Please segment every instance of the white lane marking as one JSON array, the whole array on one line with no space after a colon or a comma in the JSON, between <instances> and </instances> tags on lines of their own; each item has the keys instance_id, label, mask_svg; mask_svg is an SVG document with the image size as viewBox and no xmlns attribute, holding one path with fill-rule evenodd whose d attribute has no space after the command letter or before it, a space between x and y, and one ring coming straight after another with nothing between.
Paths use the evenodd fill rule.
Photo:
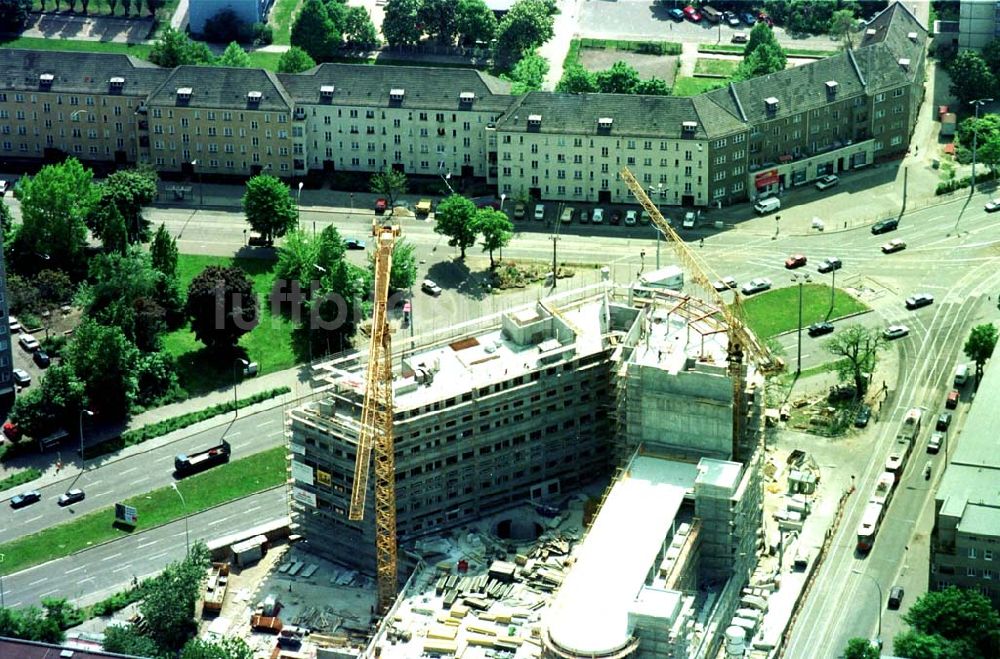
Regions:
<instances>
[{"instance_id":1,"label":"white lane marking","mask_svg":"<svg viewBox=\"0 0 1000 659\"><path fill-rule=\"evenodd\" d=\"M111 490L103 492L92 495L94 497L104 496L108 495L113 494L113 490Z\"/></svg>"},{"instance_id":2,"label":"white lane marking","mask_svg":"<svg viewBox=\"0 0 1000 659\"><path fill-rule=\"evenodd\" d=\"M258 505L251 508L243 512L246 514L254 512L261 509L261 506Z\"/></svg>"},{"instance_id":3,"label":"white lane marking","mask_svg":"<svg viewBox=\"0 0 1000 659\"><path fill-rule=\"evenodd\" d=\"M156 544L160 541L158 539L147 542L138 544L136 548L141 549Z\"/></svg>"},{"instance_id":4,"label":"white lane marking","mask_svg":"<svg viewBox=\"0 0 1000 659\"><path fill-rule=\"evenodd\" d=\"M118 568L112 570L113 573L116 573L122 571L131 569L131 565L129 563Z\"/></svg>"},{"instance_id":5,"label":"white lane marking","mask_svg":"<svg viewBox=\"0 0 1000 659\"><path fill-rule=\"evenodd\" d=\"M235 431L237 432L233 432L227 433L227 438L229 438L237 436L241 434L241 431Z\"/></svg>"},{"instance_id":6,"label":"white lane marking","mask_svg":"<svg viewBox=\"0 0 1000 659\"><path fill-rule=\"evenodd\" d=\"M48 591L39 595L40 600L41 599L53 594L54 594L60 591L57 589L53 589L55 590Z\"/></svg>"},{"instance_id":7,"label":"white lane marking","mask_svg":"<svg viewBox=\"0 0 1000 659\"><path fill-rule=\"evenodd\" d=\"M82 566L68 570L65 571L66 574L70 574L78 571L83 570L87 567L85 566Z\"/></svg>"},{"instance_id":8,"label":"white lane marking","mask_svg":"<svg viewBox=\"0 0 1000 659\"><path fill-rule=\"evenodd\" d=\"M132 480L130 484L134 485L142 483L147 481L150 480L150 476L145 476L141 478L133 481Z\"/></svg>"},{"instance_id":9,"label":"white lane marking","mask_svg":"<svg viewBox=\"0 0 1000 659\"><path fill-rule=\"evenodd\" d=\"M206 525L211 526L213 526L220 523L224 522L234 516L230 515L210 522Z\"/></svg>"},{"instance_id":10,"label":"white lane marking","mask_svg":"<svg viewBox=\"0 0 1000 659\"><path fill-rule=\"evenodd\" d=\"M258 423L258 427L260 427L275 423L279 422L278 421L277 419L272 419L270 420Z\"/></svg>"},{"instance_id":11,"label":"white lane marking","mask_svg":"<svg viewBox=\"0 0 1000 659\"><path fill-rule=\"evenodd\" d=\"M98 481L91 482L87 485L90 487L94 487L102 483L104 481L100 480L96 480Z\"/></svg>"},{"instance_id":12,"label":"white lane marking","mask_svg":"<svg viewBox=\"0 0 1000 659\"><path fill-rule=\"evenodd\" d=\"M47 576L42 578L41 579L28 583L29 587L37 585L42 583L48 580Z\"/></svg>"},{"instance_id":13,"label":"white lane marking","mask_svg":"<svg viewBox=\"0 0 1000 659\"><path fill-rule=\"evenodd\" d=\"M43 515L41 515L25 520L25 523L30 523L39 520L43 518Z\"/></svg>"},{"instance_id":14,"label":"white lane marking","mask_svg":"<svg viewBox=\"0 0 1000 659\"><path fill-rule=\"evenodd\" d=\"M120 472L120 476L136 471L140 468L138 467L134 467L127 470Z\"/></svg>"},{"instance_id":15,"label":"white lane marking","mask_svg":"<svg viewBox=\"0 0 1000 659\"><path fill-rule=\"evenodd\" d=\"M121 556L122 556L122 553L118 553L107 557L102 558L101 560L103 561L107 561L112 560Z\"/></svg>"},{"instance_id":16,"label":"white lane marking","mask_svg":"<svg viewBox=\"0 0 1000 659\"><path fill-rule=\"evenodd\" d=\"M162 557L167 555L168 551L164 551L148 557L146 558L150 559L150 560Z\"/></svg>"}]
</instances>

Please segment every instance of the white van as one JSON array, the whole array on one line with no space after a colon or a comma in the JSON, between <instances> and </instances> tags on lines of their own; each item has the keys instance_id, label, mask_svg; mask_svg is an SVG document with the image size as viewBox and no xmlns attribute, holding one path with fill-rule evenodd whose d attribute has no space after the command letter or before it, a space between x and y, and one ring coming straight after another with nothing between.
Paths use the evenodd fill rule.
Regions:
<instances>
[{"instance_id":1,"label":"white van","mask_svg":"<svg viewBox=\"0 0 1000 659\"><path fill-rule=\"evenodd\" d=\"M969 369L968 364L958 364L955 370L954 379L954 386L958 387L960 386L964 386L967 381Z\"/></svg>"},{"instance_id":2,"label":"white van","mask_svg":"<svg viewBox=\"0 0 1000 659\"><path fill-rule=\"evenodd\" d=\"M779 210L781 206L780 199L773 197L768 197L770 198L763 199L756 202L753 207L756 212L760 215L767 214Z\"/></svg>"}]
</instances>

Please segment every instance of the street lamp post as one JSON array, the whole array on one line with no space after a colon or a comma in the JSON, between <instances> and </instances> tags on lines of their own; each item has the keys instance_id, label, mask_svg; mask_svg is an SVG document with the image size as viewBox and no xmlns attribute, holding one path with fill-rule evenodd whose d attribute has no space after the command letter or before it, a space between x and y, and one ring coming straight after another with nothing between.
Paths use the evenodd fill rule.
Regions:
<instances>
[{"instance_id":1,"label":"street lamp post","mask_svg":"<svg viewBox=\"0 0 1000 659\"><path fill-rule=\"evenodd\" d=\"M450 184L451 175L450 171L443 174L439 174L445 183L447 188L451 194L455 194L454 190Z\"/></svg>"},{"instance_id":2,"label":"street lamp post","mask_svg":"<svg viewBox=\"0 0 1000 659\"><path fill-rule=\"evenodd\" d=\"M800 278L793 274L791 278L792 282L797 282L799 287L798 306L797 347L797 358L796 377L801 373L802 343L802 323L803 301L803 285L811 280L810 276L807 274Z\"/></svg>"},{"instance_id":3,"label":"street lamp post","mask_svg":"<svg viewBox=\"0 0 1000 659\"><path fill-rule=\"evenodd\" d=\"M972 164L971 177L970 196L974 193L976 178L976 165L977 143L978 126L979 110L982 105L992 102L993 98L981 98L969 102L975 107L975 119L973 133Z\"/></svg>"},{"instance_id":4,"label":"street lamp post","mask_svg":"<svg viewBox=\"0 0 1000 659\"><path fill-rule=\"evenodd\" d=\"M200 170L197 170L198 177L199 193L199 206L204 206L203 184ZM198 161L196 159L191 161L191 165L193 169L197 166Z\"/></svg>"},{"instance_id":5,"label":"street lamp post","mask_svg":"<svg viewBox=\"0 0 1000 659\"><path fill-rule=\"evenodd\" d=\"M3 582L3 573L4 572L0 571L0 609L5 609L4 593ZM0 566L3 563L5 556L4 554L0 553Z\"/></svg>"},{"instance_id":6,"label":"street lamp post","mask_svg":"<svg viewBox=\"0 0 1000 659\"><path fill-rule=\"evenodd\" d=\"M79 452L82 460L84 457L84 446L83 423L83 419L84 415L91 417L95 414L90 409L84 409L80 411L79 418L79 429L80 447Z\"/></svg>"},{"instance_id":7,"label":"street lamp post","mask_svg":"<svg viewBox=\"0 0 1000 659\"><path fill-rule=\"evenodd\" d=\"M301 195L304 184L301 180L298 184L298 188L296 202L297 223L299 224L299 229L301 232L301 215L300 211Z\"/></svg>"},{"instance_id":8,"label":"street lamp post","mask_svg":"<svg viewBox=\"0 0 1000 659\"><path fill-rule=\"evenodd\" d=\"M233 378L234 400L234 406L235 412L234 421L238 417L239 407L238 409L237 390L237 366L242 366L243 370L249 366L249 362L242 358L235 358L233 365Z\"/></svg>"},{"instance_id":9,"label":"street lamp post","mask_svg":"<svg viewBox=\"0 0 1000 659\"><path fill-rule=\"evenodd\" d=\"M662 199L667 195L667 190L663 184L659 183L656 187L650 186L649 189L650 194L656 194L658 197L656 204L657 211L662 215L661 205ZM654 224L655 233L657 242L656 249L656 268L660 269L660 245L662 237L661 229Z\"/></svg>"},{"instance_id":10,"label":"street lamp post","mask_svg":"<svg viewBox=\"0 0 1000 659\"><path fill-rule=\"evenodd\" d=\"M852 568L851 573L864 576L871 580L877 589L878 597L878 603L877 607L878 613L878 618L876 639L880 647L881 645L882 613L883 593L880 585L875 578L868 574Z\"/></svg>"},{"instance_id":11,"label":"street lamp post","mask_svg":"<svg viewBox=\"0 0 1000 659\"><path fill-rule=\"evenodd\" d=\"M171 483L172 489L177 493L181 500L184 508L185 535L186 555L190 556L190 548L189 533L188 518L186 502L176 483Z\"/></svg>"}]
</instances>

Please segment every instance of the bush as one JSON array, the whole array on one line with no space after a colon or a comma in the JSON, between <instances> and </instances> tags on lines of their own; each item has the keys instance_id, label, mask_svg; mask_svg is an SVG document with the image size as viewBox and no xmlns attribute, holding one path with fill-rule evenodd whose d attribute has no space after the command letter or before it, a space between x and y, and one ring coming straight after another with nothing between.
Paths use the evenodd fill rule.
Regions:
<instances>
[{"instance_id":1,"label":"bush","mask_svg":"<svg viewBox=\"0 0 1000 659\"><path fill-rule=\"evenodd\" d=\"M280 387L255 394L247 398L239 399L235 406L233 402L228 402L147 425L137 429L125 432L121 436L109 439L89 447L85 450L87 459L114 452L173 432L226 413L262 402L290 392L290 387Z\"/></svg>"},{"instance_id":2,"label":"bush","mask_svg":"<svg viewBox=\"0 0 1000 659\"><path fill-rule=\"evenodd\" d=\"M939 183L934 194L939 196L953 192L957 190L970 187L971 183L971 177L964 177L960 179L953 179ZM996 170L989 170L977 176L977 183L995 180L999 177Z\"/></svg>"},{"instance_id":3,"label":"bush","mask_svg":"<svg viewBox=\"0 0 1000 659\"><path fill-rule=\"evenodd\" d=\"M254 46L261 46L270 45L273 41L273 28L269 25L262 23L255 23L251 25L242 24L239 29L239 36L238 40L242 43L250 43Z\"/></svg>"},{"instance_id":4,"label":"bush","mask_svg":"<svg viewBox=\"0 0 1000 659\"><path fill-rule=\"evenodd\" d=\"M32 481L40 477L42 474L41 470L33 467L19 472L0 480L0 491L11 489Z\"/></svg>"},{"instance_id":5,"label":"bush","mask_svg":"<svg viewBox=\"0 0 1000 659\"><path fill-rule=\"evenodd\" d=\"M636 52L641 54L664 55L680 55L682 50L681 43L665 42L640 42L636 48Z\"/></svg>"},{"instance_id":6,"label":"bush","mask_svg":"<svg viewBox=\"0 0 1000 659\"><path fill-rule=\"evenodd\" d=\"M144 591L141 585L140 587L117 593L92 605L89 611L91 617L100 617L110 615L141 599Z\"/></svg>"}]
</instances>

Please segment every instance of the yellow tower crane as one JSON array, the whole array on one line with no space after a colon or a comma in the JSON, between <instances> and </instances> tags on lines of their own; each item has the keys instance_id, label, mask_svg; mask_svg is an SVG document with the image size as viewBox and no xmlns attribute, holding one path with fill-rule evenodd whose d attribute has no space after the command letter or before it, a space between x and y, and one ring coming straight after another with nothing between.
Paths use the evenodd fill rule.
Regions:
<instances>
[{"instance_id":1,"label":"yellow tower crane","mask_svg":"<svg viewBox=\"0 0 1000 659\"><path fill-rule=\"evenodd\" d=\"M780 370L780 364L747 327L739 290L733 290L733 301L729 304L715 288L709 276L708 269L664 218L636 178L627 167L623 167L619 174L630 189L633 195L646 211L657 228L674 247L677 256L695 282L704 289L714 305L718 307L727 326L729 374L733 389L733 460L739 460L739 443L744 433L746 412L743 403L743 361L745 356L765 373Z\"/></svg>"},{"instance_id":2,"label":"yellow tower crane","mask_svg":"<svg viewBox=\"0 0 1000 659\"><path fill-rule=\"evenodd\" d=\"M379 613L384 613L388 610L397 594L397 545L396 522L391 339L387 315L387 304L393 248L401 232L398 226L380 224L377 219L373 224L375 253L374 303L368 368L349 513L349 520L360 521L364 516L371 455L374 448L376 562Z\"/></svg>"}]
</instances>

